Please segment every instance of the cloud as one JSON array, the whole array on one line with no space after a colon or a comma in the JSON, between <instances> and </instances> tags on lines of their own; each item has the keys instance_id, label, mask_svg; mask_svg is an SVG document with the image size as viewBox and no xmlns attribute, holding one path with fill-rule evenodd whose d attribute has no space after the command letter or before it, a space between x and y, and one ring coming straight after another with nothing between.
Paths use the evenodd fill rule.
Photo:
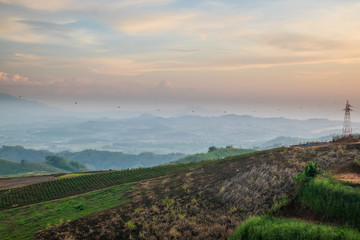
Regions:
<instances>
[{"instance_id":1,"label":"cloud","mask_svg":"<svg viewBox=\"0 0 360 240\"><path fill-rule=\"evenodd\" d=\"M145 16L140 16L133 18L125 19L121 21L118 25L118 29L128 34L153 34L165 31L170 30L178 31L183 24L187 22L192 21L196 18L197 14L195 13L156 13L158 14L153 14Z\"/></svg>"},{"instance_id":2,"label":"cloud","mask_svg":"<svg viewBox=\"0 0 360 240\"><path fill-rule=\"evenodd\" d=\"M161 80L163 81L160 81L156 89L160 91L164 91L166 92L171 91L173 90L173 86L172 85L169 81L165 80Z\"/></svg>"},{"instance_id":3,"label":"cloud","mask_svg":"<svg viewBox=\"0 0 360 240\"><path fill-rule=\"evenodd\" d=\"M176 35L199 37L204 40L209 36L215 36L224 30L229 30L229 28L235 28L242 24L249 19L249 16L239 13L235 14L223 15L210 12L206 12L196 9L192 10L182 11L153 11L143 14L141 11L139 15L128 16L118 20L117 28L118 30L130 35L159 35L170 32Z\"/></svg>"},{"instance_id":4,"label":"cloud","mask_svg":"<svg viewBox=\"0 0 360 240\"><path fill-rule=\"evenodd\" d=\"M186 49L185 48L183 49L177 48L179 49L168 49L176 52L190 53L193 52L198 52L201 50L199 49L194 49L196 48L190 49L192 48Z\"/></svg>"},{"instance_id":5,"label":"cloud","mask_svg":"<svg viewBox=\"0 0 360 240\"><path fill-rule=\"evenodd\" d=\"M72 1L68 0L53 0L49 1L43 0L33 0L29 1L25 0L0 0L0 2L12 5L15 5L24 7L37 10L44 10L51 11L60 10L65 8L70 5L71 5Z\"/></svg>"},{"instance_id":6,"label":"cloud","mask_svg":"<svg viewBox=\"0 0 360 240\"><path fill-rule=\"evenodd\" d=\"M5 39L11 41L17 42L36 43L44 41L44 39L42 35L37 34L33 32L29 26L24 23L21 22L22 18L17 18L12 17L8 18L1 18L0 21L0 38Z\"/></svg>"},{"instance_id":7,"label":"cloud","mask_svg":"<svg viewBox=\"0 0 360 240\"><path fill-rule=\"evenodd\" d=\"M107 57L105 58L90 58L79 60L83 63L86 63L88 69L95 73L99 74L110 75L133 76L138 75L142 73L149 72L157 70L157 66L151 62L149 63L132 60L130 57L129 59L116 57Z\"/></svg>"},{"instance_id":8,"label":"cloud","mask_svg":"<svg viewBox=\"0 0 360 240\"><path fill-rule=\"evenodd\" d=\"M42 58L39 56L30 54L16 53L14 54L15 58L13 59L22 60L39 60Z\"/></svg>"},{"instance_id":9,"label":"cloud","mask_svg":"<svg viewBox=\"0 0 360 240\"><path fill-rule=\"evenodd\" d=\"M21 76L20 74L13 74L11 77L8 73L4 72L0 72L0 85L15 85L28 86L33 85L38 86L42 85L40 82L36 81L30 81L28 77Z\"/></svg>"},{"instance_id":10,"label":"cloud","mask_svg":"<svg viewBox=\"0 0 360 240\"><path fill-rule=\"evenodd\" d=\"M338 40L322 37L312 35L293 33L284 32L282 33L275 33L264 35L262 41L270 46L286 49L299 52L316 51L324 51L337 49L345 47L347 42Z\"/></svg>"},{"instance_id":11,"label":"cloud","mask_svg":"<svg viewBox=\"0 0 360 240\"><path fill-rule=\"evenodd\" d=\"M119 1L115 0L109 0L104 3L96 0L50 0L52 1L44 0L30 0L32 1L24 0L0 0L1 4L2 3L23 7L35 10L53 11L74 10L95 9L114 8L116 9L130 6L139 5L149 6L147 5L158 5L167 4L173 1L171 0L123 0Z\"/></svg>"},{"instance_id":12,"label":"cloud","mask_svg":"<svg viewBox=\"0 0 360 240\"><path fill-rule=\"evenodd\" d=\"M32 44L36 43L43 44L52 44L66 46L76 46L80 47L89 46L99 43L98 37L93 31L78 25L76 21L68 22L70 21L38 21L30 20L18 17L0 17L0 39L3 39L14 42L20 42Z\"/></svg>"}]
</instances>

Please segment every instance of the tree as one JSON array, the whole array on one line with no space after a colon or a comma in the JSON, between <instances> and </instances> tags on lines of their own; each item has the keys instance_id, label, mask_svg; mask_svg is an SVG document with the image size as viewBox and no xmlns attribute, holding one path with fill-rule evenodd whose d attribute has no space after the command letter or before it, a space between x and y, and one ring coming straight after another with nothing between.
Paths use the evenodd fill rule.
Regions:
<instances>
[{"instance_id":1,"label":"tree","mask_svg":"<svg viewBox=\"0 0 360 240\"><path fill-rule=\"evenodd\" d=\"M57 156L48 156L45 158L45 162L55 167L60 168L66 170L71 170L71 167L68 161L65 157Z\"/></svg>"},{"instance_id":2,"label":"tree","mask_svg":"<svg viewBox=\"0 0 360 240\"><path fill-rule=\"evenodd\" d=\"M217 150L218 149L214 146L210 146L212 147L209 147L208 152L209 153Z\"/></svg>"}]
</instances>

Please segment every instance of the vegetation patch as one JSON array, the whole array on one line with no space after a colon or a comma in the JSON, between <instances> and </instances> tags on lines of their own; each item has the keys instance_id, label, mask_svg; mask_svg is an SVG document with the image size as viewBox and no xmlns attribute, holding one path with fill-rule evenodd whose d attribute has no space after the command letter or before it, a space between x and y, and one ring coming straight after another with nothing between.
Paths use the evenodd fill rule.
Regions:
<instances>
[{"instance_id":1,"label":"vegetation patch","mask_svg":"<svg viewBox=\"0 0 360 240\"><path fill-rule=\"evenodd\" d=\"M313 162L314 161L310 162L309 162L305 169L301 174L297 174L297 176L292 178L295 180L295 181L301 183L306 182L312 179L313 178L320 172L318 168L317 167L317 161Z\"/></svg>"},{"instance_id":2,"label":"vegetation patch","mask_svg":"<svg viewBox=\"0 0 360 240\"><path fill-rule=\"evenodd\" d=\"M347 223L359 227L358 224L360 221L360 189L356 188L340 182L327 178L316 178L304 184L299 190L299 199L302 204L323 215L328 218L334 218L343 220Z\"/></svg>"},{"instance_id":3,"label":"vegetation patch","mask_svg":"<svg viewBox=\"0 0 360 240\"><path fill-rule=\"evenodd\" d=\"M229 240L258 240L269 239L286 240L290 239L295 240L303 240L305 239L310 240L314 239L319 240L332 240L345 239L350 240L354 239L358 240L360 238L360 234L358 231L323 225L319 225L308 223L304 221L274 218L267 216L260 217L252 217L245 221L241 225L229 238Z\"/></svg>"},{"instance_id":4,"label":"vegetation patch","mask_svg":"<svg viewBox=\"0 0 360 240\"><path fill-rule=\"evenodd\" d=\"M1 239L7 240L14 239L34 239L36 232L54 225L73 220L89 214L122 205L129 202L129 199L124 199L125 191L131 188L131 183L95 191L72 197L49 202L39 203L22 207L0 211L0 233Z\"/></svg>"},{"instance_id":5,"label":"vegetation patch","mask_svg":"<svg viewBox=\"0 0 360 240\"><path fill-rule=\"evenodd\" d=\"M69 174L62 175L56 178L60 178L75 177L85 175L90 173L71 173Z\"/></svg>"}]
</instances>

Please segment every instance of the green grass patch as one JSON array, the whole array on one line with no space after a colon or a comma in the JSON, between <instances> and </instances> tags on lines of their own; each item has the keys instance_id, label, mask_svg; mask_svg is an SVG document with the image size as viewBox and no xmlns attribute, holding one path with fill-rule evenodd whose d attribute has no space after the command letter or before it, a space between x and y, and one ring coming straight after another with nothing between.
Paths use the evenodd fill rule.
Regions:
<instances>
[{"instance_id":1,"label":"green grass patch","mask_svg":"<svg viewBox=\"0 0 360 240\"><path fill-rule=\"evenodd\" d=\"M251 217L239 226L239 228L227 239L232 240L270 240L274 239L279 240L289 240L287 239L295 240L310 240L314 239L319 240L336 240L340 239L355 240L360 240L360 234L358 231L323 225L318 225L299 220L293 220L274 218L267 216L263 216L261 217Z\"/></svg>"},{"instance_id":2,"label":"green grass patch","mask_svg":"<svg viewBox=\"0 0 360 240\"><path fill-rule=\"evenodd\" d=\"M0 238L6 240L15 239L34 239L37 231L44 229L49 226L52 226L69 220L73 220L89 214L122 205L129 202L129 199L124 199L125 195L124 191L130 188L132 184L125 184L119 186L98 190L80 195L54 201L39 203L13 209L4 210L0 211Z\"/></svg>"},{"instance_id":3,"label":"green grass patch","mask_svg":"<svg viewBox=\"0 0 360 240\"><path fill-rule=\"evenodd\" d=\"M326 217L331 218L340 219L353 226L360 228L360 189L348 185L328 178L316 178L304 184L299 190L299 199L302 204L309 207L316 212L321 213Z\"/></svg>"},{"instance_id":4,"label":"green grass patch","mask_svg":"<svg viewBox=\"0 0 360 240\"><path fill-rule=\"evenodd\" d=\"M62 178L73 177L85 175L90 173L71 173L69 174L62 175L56 178Z\"/></svg>"}]
</instances>

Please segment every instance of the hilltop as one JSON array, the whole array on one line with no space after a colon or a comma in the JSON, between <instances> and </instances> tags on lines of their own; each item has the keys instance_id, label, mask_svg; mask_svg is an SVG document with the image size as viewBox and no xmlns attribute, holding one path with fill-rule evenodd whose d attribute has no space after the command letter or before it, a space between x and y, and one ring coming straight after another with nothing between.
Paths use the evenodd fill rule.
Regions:
<instances>
[{"instance_id":1,"label":"hilltop","mask_svg":"<svg viewBox=\"0 0 360 240\"><path fill-rule=\"evenodd\" d=\"M40 239L126 239L131 237L141 239L164 238L193 239L225 239L232 234L239 224L250 216L263 214L271 211L286 199L291 200L298 185L292 177L301 172L309 161L317 161L319 166L324 172L351 164L360 157L360 143L324 143L320 145L285 147L215 160L179 164L125 171L114 171L106 173L96 173L51 181L48 185L76 183L82 191L72 193L78 195L71 202L65 203L66 198L48 202L39 197L35 204L23 207L0 211L0 220L8 217L7 225L0 225L0 233L5 228L15 237L19 228L28 229L26 221L19 225L11 225L19 214L32 218L31 209L36 207L42 220L31 227L32 234L42 229L36 236ZM57 202L58 205L50 208L59 209L58 215L47 213L48 205ZM71 197L73 188L69 187L56 194ZM22 189L18 188L14 193L19 199ZM45 181L42 186L38 191L45 191L47 185ZM96 199L102 195L101 207ZM86 184L88 191L80 185ZM116 190L122 196L112 193ZM45 229L47 224L54 225Z\"/></svg>"}]
</instances>

